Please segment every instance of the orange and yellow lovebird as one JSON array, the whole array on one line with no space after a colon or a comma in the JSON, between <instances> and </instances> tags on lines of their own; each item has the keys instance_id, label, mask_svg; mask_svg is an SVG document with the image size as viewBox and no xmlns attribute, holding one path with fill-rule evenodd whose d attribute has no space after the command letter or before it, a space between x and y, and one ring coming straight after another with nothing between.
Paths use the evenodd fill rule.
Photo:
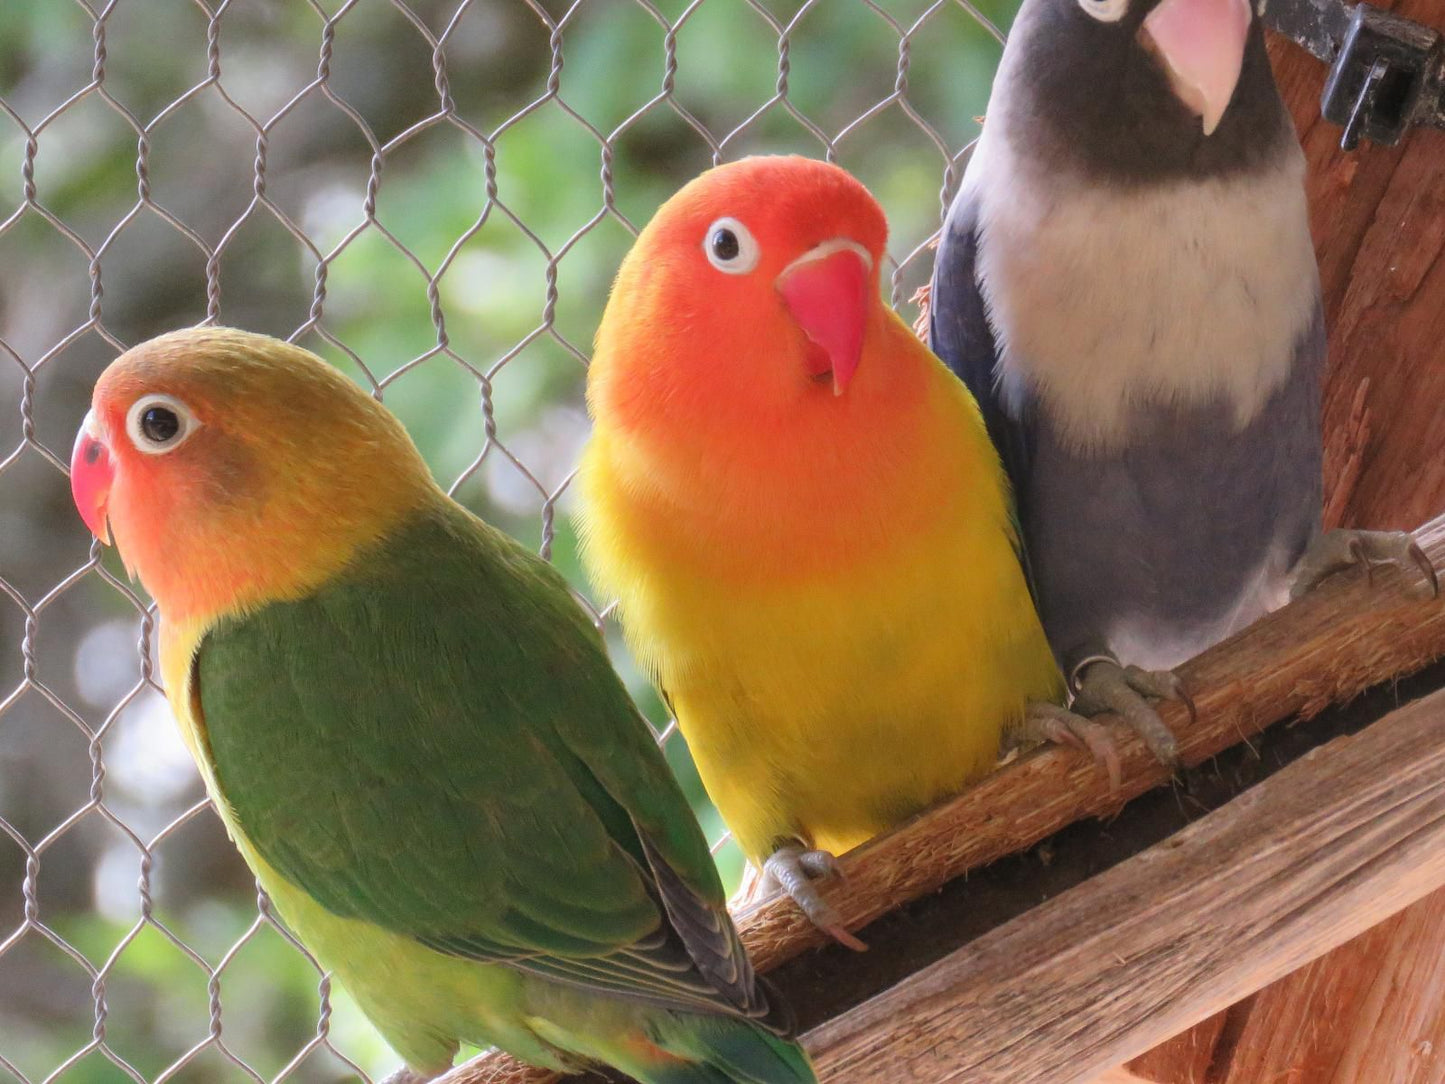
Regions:
<instances>
[{"instance_id":1,"label":"orange and yellow lovebird","mask_svg":"<svg viewBox=\"0 0 1445 1084\"><path fill-rule=\"evenodd\" d=\"M810 881L832 871L834 857L965 785L996 763L1004 733L1100 746L1101 731L1055 706L1065 688L1030 599L1005 477L974 400L880 297L879 280L887 231L883 211L860 183L835 166L798 157L758 157L715 168L689 183L659 210L621 266L597 336L587 393L595 428L581 467L583 553L598 589L617 599L627 642L674 710L710 795L749 859L791 894L816 923L855 946Z\"/></svg>"}]
</instances>

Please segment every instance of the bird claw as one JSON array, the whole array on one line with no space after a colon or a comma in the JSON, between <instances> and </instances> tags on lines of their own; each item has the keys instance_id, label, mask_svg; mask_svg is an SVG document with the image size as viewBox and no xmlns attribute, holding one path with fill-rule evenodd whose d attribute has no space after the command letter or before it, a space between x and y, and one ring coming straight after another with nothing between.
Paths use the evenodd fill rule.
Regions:
<instances>
[{"instance_id":1,"label":"bird claw","mask_svg":"<svg viewBox=\"0 0 1445 1084\"><path fill-rule=\"evenodd\" d=\"M778 848L763 864L764 876L788 894L814 925L848 948L858 952L866 951L867 945L846 929L833 909L822 897L812 882L843 877L836 856L824 850L807 850L800 846L785 845Z\"/></svg>"},{"instance_id":2,"label":"bird claw","mask_svg":"<svg viewBox=\"0 0 1445 1084\"><path fill-rule=\"evenodd\" d=\"M1024 719L1006 736L1010 743L1048 743L1064 745L1091 753L1096 764L1104 767L1108 775L1111 791L1118 791L1123 780L1117 749L1108 728L1058 705L1043 701L1030 701L1026 706Z\"/></svg>"},{"instance_id":3,"label":"bird claw","mask_svg":"<svg viewBox=\"0 0 1445 1084\"><path fill-rule=\"evenodd\" d=\"M1106 712L1117 713L1141 737L1156 758L1172 771L1178 771L1179 764L1177 740L1155 709L1144 699L1177 699L1184 703L1190 715L1191 724L1197 720L1197 709L1173 671L1149 671L1133 665L1125 667L1110 658L1089 660L1075 671L1075 698L1072 706L1079 714L1090 716Z\"/></svg>"},{"instance_id":4,"label":"bird claw","mask_svg":"<svg viewBox=\"0 0 1445 1084\"><path fill-rule=\"evenodd\" d=\"M406 1067L402 1067L386 1077L379 1084L426 1084L436 1078L420 1074Z\"/></svg>"},{"instance_id":5,"label":"bird claw","mask_svg":"<svg viewBox=\"0 0 1445 1084\"><path fill-rule=\"evenodd\" d=\"M1191 725L1198 722L1197 707L1175 672L1171 670L1151 671L1132 665L1122 667L1125 680L1133 690L1146 697L1163 700L1173 699L1183 703L1188 713Z\"/></svg>"},{"instance_id":6,"label":"bird claw","mask_svg":"<svg viewBox=\"0 0 1445 1084\"><path fill-rule=\"evenodd\" d=\"M1364 566L1369 586L1373 587L1375 569L1392 565L1401 570L1412 564L1422 572L1424 583L1413 588L1417 595L1423 585L1425 598L1440 598L1439 575L1428 557L1409 532L1334 529L1324 533L1312 543L1296 564L1292 574L1290 597L1296 599L1306 594L1331 574L1356 566Z\"/></svg>"}]
</instances>

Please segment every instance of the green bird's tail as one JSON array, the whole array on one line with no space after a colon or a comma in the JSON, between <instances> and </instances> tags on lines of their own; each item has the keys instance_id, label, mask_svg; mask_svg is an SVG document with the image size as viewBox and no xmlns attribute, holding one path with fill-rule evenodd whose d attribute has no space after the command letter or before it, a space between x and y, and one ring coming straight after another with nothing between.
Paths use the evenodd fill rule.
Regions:
<instances>
[{"instance_id":1,"label":"green bird's tail","mask_svg":"<svg viewBox=\"0 0 1445 1084\"><path fill-rule=\"evenodd\" d=\"M817 1084L817 1077L805 1052L797 1043L778 1036L753 1023L731 1017L670 1013L665 1021L657 1020L654 1038L658 1055L637 1068L634 1075L645 1084Z\"/></svg>"}]
</instances>

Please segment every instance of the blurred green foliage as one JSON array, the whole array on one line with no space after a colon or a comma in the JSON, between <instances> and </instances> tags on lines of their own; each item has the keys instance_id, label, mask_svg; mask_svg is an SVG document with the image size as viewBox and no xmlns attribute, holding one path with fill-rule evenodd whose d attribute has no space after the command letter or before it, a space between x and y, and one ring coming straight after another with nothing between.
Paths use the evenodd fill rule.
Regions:
<instances>
[{"instance_id":1,"label":"blurred green foliage","mask_svg":"<svg viewBox=\"0 0 1445 1084\"><path fill-rule=\"evenodd\" d=\"M0 463L0 575L31 604L50 596L25 649L24 611L0 597L0 674L19 683L29 657L49 691L95 729L103 805L84 810L96 781L88 735L32 686L0 707L0 816L32 847L45 838L34 883L38 922L105 974L106 1048L150 1082L196 1046L203 1049L168 1081L214 1083L276 1078L317 1033L320 973L273 928L257 921L254 887L208 810L166 829L202 795L153 690L130 699L140 680L136 607L94 572L68 583L90 552L60 471L24 439L26 403L37 441L63 459L96 375L123 345L208 317L208 280L218 284L220 321L299 339L376 391L404 419L433 469L467 505L535 547L542 544L549 497L564 487L585 437L584 362L611 278L637 227L682 183L718 157L826 150L810 124L834 142L835 158L871 186L891 218L895 305L928 278L930 238L959 171L949 164L976 133L1000 47L958 0L657 0L653 11L637 0L476 0L418 0L405 9L386 0L120 0L110 5L44 0L0 5ZM32 924L0 954L0 1079L106 1084L135 1078L92 1049L97 1007L90 973ZM344 995L333 991L329 1042L374 1076L396 1062ZM25 922L26 848L0 833L0 943ZM723 835L678 734L666 749L711 839ZM564 490L550 555L585 595ZM425 124L439 110L431 45L416 22L440 36L456 119ZM615 661L659 729L667 714L610 629ZM348 1067L322 1047L285 1079L352 1080ZM667 21L679 20L673 93L663 102ZM778 101L778 26L790 26L786 102ZM909 30L906 110L895 99L902 30ZM325 18L334 16L325 88L315 85ZM553 35L548 19L561 26L558 95L548 97ZM1003 28L1015 0L987 0L978 9ZM731 886L742 863L730 846L719 858ZM27 202L24 177L33 133L34 204ZM209 82L208 33L214 32L220 83ZM223 1031L210 1037L211 996L220 996ZM444 321L447 351L440 352L429 287ZM143 147L146 201L138 205L137 146ZM163 832L152 870L139 849ZM154 906L150 922L137 884L143 872ZM363 213L369 186L375 189L375 222ZM103 80L90 86L103 40ZM604 160L614 201L604 199Z\"/></svg>"}]
</instances>

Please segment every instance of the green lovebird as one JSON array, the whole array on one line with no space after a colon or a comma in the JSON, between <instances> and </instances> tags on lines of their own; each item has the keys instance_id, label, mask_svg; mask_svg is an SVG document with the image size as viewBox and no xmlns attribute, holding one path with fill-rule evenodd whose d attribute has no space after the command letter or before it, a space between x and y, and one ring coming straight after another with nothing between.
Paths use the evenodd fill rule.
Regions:
<instances>
[{"instance_id":1,"label":"green lovebird","mask_svg":"<svg viewBox=\"0 0 1445 1084\"><path fill-rule=\"evenodd\" d=\"M445 496L396 418L313 354L265 336L211 327L163 335L123 354L100 377L72 456L72 490L82 517L101 542L112 543L160 607L162 669L170 703L227 830L281 915L318 959L336 975L408 1066L395 1079L427 1078L451 1066L460 1042L497 1046L532 1064L565 1071L607 1065L648 1084L778 1084L816 1081L782 1005L759 984L725 909L723 889L703 836L650 731L609 664L602 639L555 569Z\"/></svg>"}]
</instances>

